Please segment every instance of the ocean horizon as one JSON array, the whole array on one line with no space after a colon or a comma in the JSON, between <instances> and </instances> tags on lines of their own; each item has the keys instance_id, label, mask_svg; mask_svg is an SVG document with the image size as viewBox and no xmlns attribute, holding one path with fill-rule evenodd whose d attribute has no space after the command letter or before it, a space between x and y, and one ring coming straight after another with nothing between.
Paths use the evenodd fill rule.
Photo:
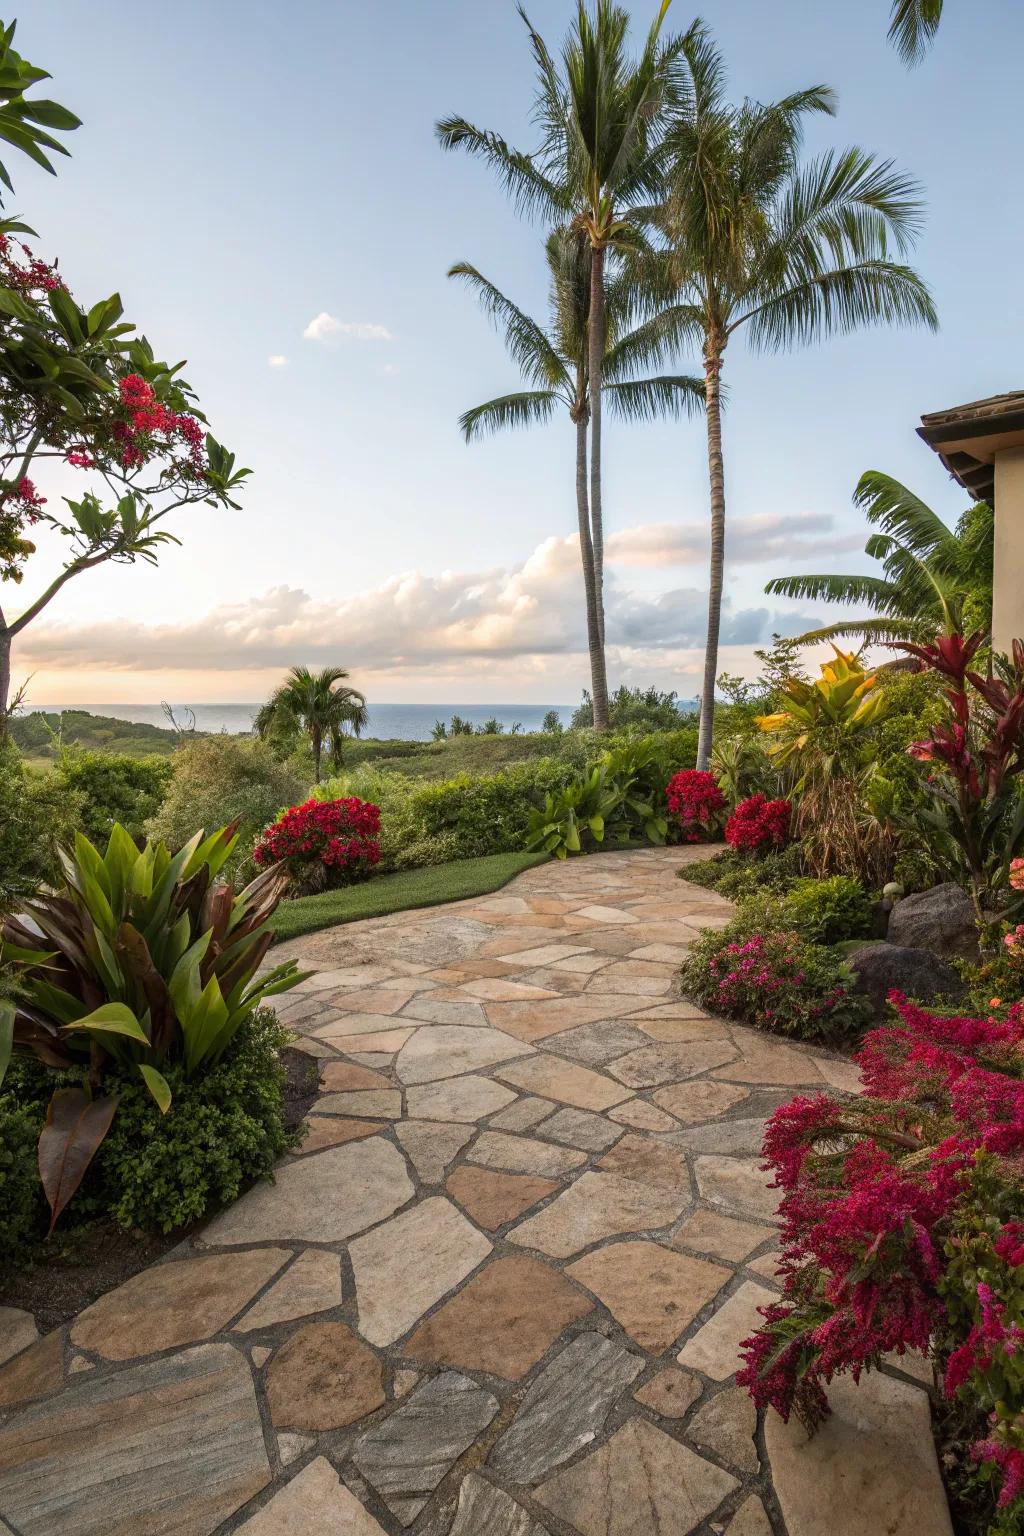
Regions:
<instances>
[{"instance_id":1,"label":"ocean horizon","mask_svg":"<svg viewBox=\"0 0 1024 1536\"><path fill-rule=\"evenodd\" d=\"M418 704L378 703L368 705L369 720L362 739L429 741L435 720L449 721L456 713L477 727L493 717L499 721L508 733L516 724L526 733L539 731L545 714L554 709L563 725L568 726L575 706L558 704ZM249 733L260 701L244 703L200 703L171 705L180 723L190 708L195 717L195 729L205 732ZM75 705L40 703L31 705L21 713L60 713L66 710L77 710L138 724L166 727L168 722L160 704L131 704L85 703Z\"/></svg>"}]
</instances>

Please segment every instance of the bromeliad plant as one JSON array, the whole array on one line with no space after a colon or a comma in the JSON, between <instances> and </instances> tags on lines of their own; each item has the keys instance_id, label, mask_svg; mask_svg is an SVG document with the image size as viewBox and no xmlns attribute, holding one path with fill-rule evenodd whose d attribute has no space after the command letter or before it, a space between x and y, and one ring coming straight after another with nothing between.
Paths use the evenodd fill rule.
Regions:
<instances>
[{"instance_id":1,"label":"bromeliad plant","mask_svg":"<svg viewBox=\"0 0 1024 1536\"><path fill-rule=\"evenodd\" d=\"M161 1068L181 1062L188 1077L200 1076L218 1062L259 1003L302 980L293 961L256 977L274 936L268 924L287 883L283 873L270 869L238 893L216 877L238 841L234 824L206 836L201 832L173 856L164 842L150 841L141 852L124 828L115 824L104 856L80 833L72 852L61 852L64 884L23 903L20 913L0 920L0 965L10 965L17 981L13 998L0 999L0 1081L14 1051L31 1054L56 1071L81 1073L81 1083L55 1090L39 1142L39 1170L54 1224L76 1191L118 1110L117 1079L140 1077L163 1114L171 1108L171 1091Z\"/></svg>"},{"instance_id":2,"label":"bromeliad plant","mask_svg":"<svg viewBox=\"0 0 1024 1536\"><path fill-rule=\"evenodd\" d=\"M1011 879L1011 865L1024 846L1024 799L1018 782L1024 769L1024 642L1014 640L1010 658L997 658L998 675L986 676L971 665L987 639L983 629L968 636L948 634L927 645L904 643L899 646L916 658L922 669L930 669L949 681L944 693L949 710L948 721L932 728L928 737L909 746L910 755L931 766L925 785L933 803L919 817L937 855L948 862L955 877L967 876L979 924L984 932L992 921L994 907L1003 906L1008 916L1019 911L1023 899Z\"/></svg>"}]
</instances>

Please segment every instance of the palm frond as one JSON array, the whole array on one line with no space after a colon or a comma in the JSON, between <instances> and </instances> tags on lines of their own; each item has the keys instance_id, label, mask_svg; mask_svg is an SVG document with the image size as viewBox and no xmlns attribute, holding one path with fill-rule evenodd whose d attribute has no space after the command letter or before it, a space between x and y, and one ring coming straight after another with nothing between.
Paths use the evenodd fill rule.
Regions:
<instances>
[{"instance_id":1,"label":"palm frond","mask_svg":"<svg viewBox=\"0 0 1024 1536\"><path fill-rule=\"evenodd\" d=\"M687 344L699 345L703 338L704 316L696 306L685 304L673 304L657 312L649 319L625 334L610 347L604 362L605 375L611 380L617 380L637 369L666 361Z\"/></svg>"},{"instance_id":2,"label":"palm frond","mask_svg":"<svg viewBox=\"0 0 1024 1536\"><path fill-rule=\"evenodd\" d=\"M538 384L571 389L571 378L564 362L559 356L543 329L468 262L458 262L449 269L447 276L464 279L475 292L485 312L495 325L503 331L507 349L524 377Z\"/></svg>"},{"instance_id":3,"label":"palm frond","mask_svg":"<svg viewBox=\"0 0 1024 1536\"><path fill-rule=\"evenodd\" d=\"M437 122L435 131L442 148L446 150L461 148L484 161L496 175L500 183L522 212L556 218L569 208L567 190L542 172L533 156L512 148L497 134L476 127L460 117L452 116Z\"/></svg>"},{"instance_id":4,"label":"palm frond","mask_svg":"<svg viewBox=\"0 0 1024 1536\"><path fill-rule=\"evenodd\" d=\"M772 296L752 310L740 315L729 327L730 332L747 323L751 345L757 350L780 350L809 343L834 334L846 334L862 326L875 324L902 325L923 324L934 331L939 326L933 299L924 281L911 268L883 260L870 260L825 271Z\"/></svg>"},{"instance_id":5,"label":"palm frond","mask_svg":"<svg viewBox=\"0 0 1024 1536\"><path fill-rule=\"evenodd\" d=\"M493 399L467 411L459 419L459 424L467 443L492 433L549 421L553 416L561 398L553 391L534 391L511 394Z\"/></svg>"},{"instance_id":6,"label":"palm frond","mask_svg":"<svg viewBox=\"0 0 1024 1536\"><path fill-rule=\"evenodd\" d=\"M614 416L625 421L650 421L665 417L691 417L703 409L705 404L705 383L703 378L684 376L656 376L644 379L605 384L603 393Z\"/></svg>"},{"instance_id":7,"label":"palm frond","mask_svg":"<svg viewBox=\"0 0 1024 1536\"><path fill-rule=\"evenodd\" d=\"M955 540L955 534L930 507L898 480L879 471L867 471L861 476L853 495L854 504L863 510L868 521L880 527L885 534L901 540L920 556L931 556L942 546Z\"/></svg>"},{"instance_id":8,"label":"palm frond","mask_svg":"<svg viewBox=\"0 0 1024 1536\"><path fill-rule=\"evenodd\" d=\"M884 612L899 613L902 606L902 595L896 585L880 577L854 574L808 574L774 578L765 584L765 592L770 595L846 604L865 603Z\"/></svg>"},{"instance_id":9,"label":"palm frond","mask_svg":"<svg viewBox=\"0 0 1024 1536\"><path fill-rule=\"evenodd\" d=\"M842 620L810 630L794 638L793 643L799 645L812 644L837 640L847 637L859 637L863 643L882 643L897 640L931 640L935 634L934 622L892 617Z\"/></svg>"},{"instance_id":10,"label":"palm frond","mask_svg":"<svg viewBox=\"0 0 1024 1536\"><path fill-rule=\"evenodd\" d=\"M893 0L891 11L891 21L888 36L907 65L914 65L920 62L934 38L941 20L943 5L943 0Z\"/></svg>"}]
</instances>

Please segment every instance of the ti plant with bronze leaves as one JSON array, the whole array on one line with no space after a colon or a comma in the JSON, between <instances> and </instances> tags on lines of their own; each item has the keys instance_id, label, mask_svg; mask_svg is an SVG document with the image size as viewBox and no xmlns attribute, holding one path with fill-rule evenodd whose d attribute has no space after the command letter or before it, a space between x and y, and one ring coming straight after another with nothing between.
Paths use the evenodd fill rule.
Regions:
<instances>
[{"instance_id":1,"label":"ti plant with bronze leaves","mask_svg":"<svg viewBox=\"0 0 1024 1536\"><path fill-rule=\"evenodd\" d=\"M993 918L1018 914L1021 900L1009 885L1009 864L1024 849L1024 796L1020 788L1024 769L1024 642L1014 639L1010 656L993 656L991 675L978 669L976 659L989 638L981 628L968 636L956 633L941 635L933 644L900 643L896 648L913 655L922 670L931 670L946 680L947 721L933 727L928 737L909 746L910 755L929 766L925 783L931 803L919 818L934 851L948 863L955 878L967 877L982 937L989 937Z\"/></svg>"},{"instance_id":2,"label":"ti plant with bronze leaves","mask_svg":"<svg viewBox=\"0 0 1024 1536\"><path fill-rule=\"evenodd\" d=\"M115 824L104 856L78 833L73 851L62 852L63 881L59 888L43 892L0 921L0 963L11 965L17 979L14 998L0 1001L0 1081L14 1051L33 1055L55 1071L79 1073L82 1082L55 1090L39 1142L39 1168L53 1226L78 1187L117 1113L117 1080L138 1075L163 1113L171 1109L171 1092L162 1069L172 1062L182 1064L188 1077L200 1076L221 1058L258 1004L302 980L293 961L257 976L274 936L269 924L287 880L276 868L267 871L238 893L217 875L238 842L235 823L207 836L201 831L173 856L164 842L150 841L141 851L124 828Z\"/></svg>"}]
</instances>

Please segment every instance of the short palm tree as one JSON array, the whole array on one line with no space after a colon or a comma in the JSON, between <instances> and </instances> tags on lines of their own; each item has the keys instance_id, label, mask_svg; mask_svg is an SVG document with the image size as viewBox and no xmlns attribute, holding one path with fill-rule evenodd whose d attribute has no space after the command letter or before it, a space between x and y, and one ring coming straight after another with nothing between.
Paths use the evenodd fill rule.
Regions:
<instances>
[{"instance_id":1,"label":"short palm tree","mask_svg":"<svg viewBox=\"0 0 1024 1536\"><path fill-rule=\"evenodd\" d=\"M863 642L903 640L930 642L940 633L962 632L989 626L991 614L993 523L991 510L984 502L973 505L953 529L902 483L882 473L870 470L861 477L853 498L876 531L868 540L865 553L881 562L883 574L800 575L775 578L764 589L770 594L864 607L874 612L822 626L799 637L799 644L856 636Z\"/></svg>"},{"instance_id":2,"label":"short palm tree","mask_svg":"<svg viewBox=\"0 0 1024 1536\"><path fill-rule=\"evenodd\" d=\"M871 324L937 324L933 302L921 277L891 254L905 255L920 225L922 208L918 186L905 174L854 147L801 164L802 127L807 114L835 113L834 97L829 88L817 85L765 106L748 100L737 107L726 98L723 61L704 26L696 21L682 43L690 78L667 138L669 195L649 216L666 237L667 249L647 260L653 303L662 307L651 323L671 346L701 347L707 389L706 416L710 490L711 568L698 766L707 767L711 751L724 566L725 489L721 423L721 378L726 348L741 330L756 350L779 350Z\"/></svg>"},{"instance_id":3,"label":"short palm tree","mask_svg":"<svg viewBox=\"0 0 1024 1536\"><path fill-rule=\"evenodd\" d=\"M592 11L578 0L575 25L564 45L560 70L520 4L519 11L529 30L538 76L535 117L541 133L540 148L532 155L513 149L499 136L454 115L437 123L437 133L444 149L463 148L491 165L521 208L557 223L567 219L585 235L590 251L588 331L588 372L590 384L590 454L589 497L599 621L603 612L604 535L601 468L602 440L602 374L605 352L606 255L642 243L641 231L633 216L633 206L650 202L659 192L664 113L675 88L680 38L662 44L659 34L671 0L662 0L638 61L627 57L628 13L610 0L594 0ZM607 728L595 698L595 727Z\"/></svg>"},{"instance_id":4,"label":"short palm tree","mask_svg":"<svg viewBox=\"0 0 1024 1536\"><path fill-rule=\"evenodd\" d=\"M910 65L920 62L934 38L940 24L944 0L892 0L889 37L906 63Z\"/></svg>"},{"instance_id":5,"label":"short palm tree","mask_svg":"<svg viewBox=\"0 0 1024 1536\"><path fill-rule=\"evenodd\" d=\"M465 412L459 420L467 443L489 432L547 421L563 406L575 427L577 515L586 604L588 643L595 720L609 718L604 642L603 597L597 581L587 474L588 425L592 412L589 384L588 321L591 291L591 256L588 239L576 228L562 228L549 235L545 249L550 277L550 318L548 330L527 315L469 263L456 263L448 275L465 279L476 292L485 311L503 331L507 349L531 389L499 396ZM607 283L602 392L616 415L631 420L689 413L703 406L704 386L702 379L679 375L662 375L638 379L623 377L641 366L647 357L637 333L623 329L629 296L624 278Z\"/></svg>"},{"instance_id":6,"label":"short palm tree","mask_svg":"<svg viewBox=\"0 0 1024 1536\"><path fill-rule=\"evenodd\" d=\"M329 747L335 767L341 767L344 741L349 731L358 736L367 723L368 715L365 698L360 692L343 684L349 673L341 667L328 667L314 673L305 667L294 667L257 714L253 728L261 738L272 734L275 728L298 729L309 738L313 759L315 783L320 784L323 748Z\"/></svg>"}]
</instances>

